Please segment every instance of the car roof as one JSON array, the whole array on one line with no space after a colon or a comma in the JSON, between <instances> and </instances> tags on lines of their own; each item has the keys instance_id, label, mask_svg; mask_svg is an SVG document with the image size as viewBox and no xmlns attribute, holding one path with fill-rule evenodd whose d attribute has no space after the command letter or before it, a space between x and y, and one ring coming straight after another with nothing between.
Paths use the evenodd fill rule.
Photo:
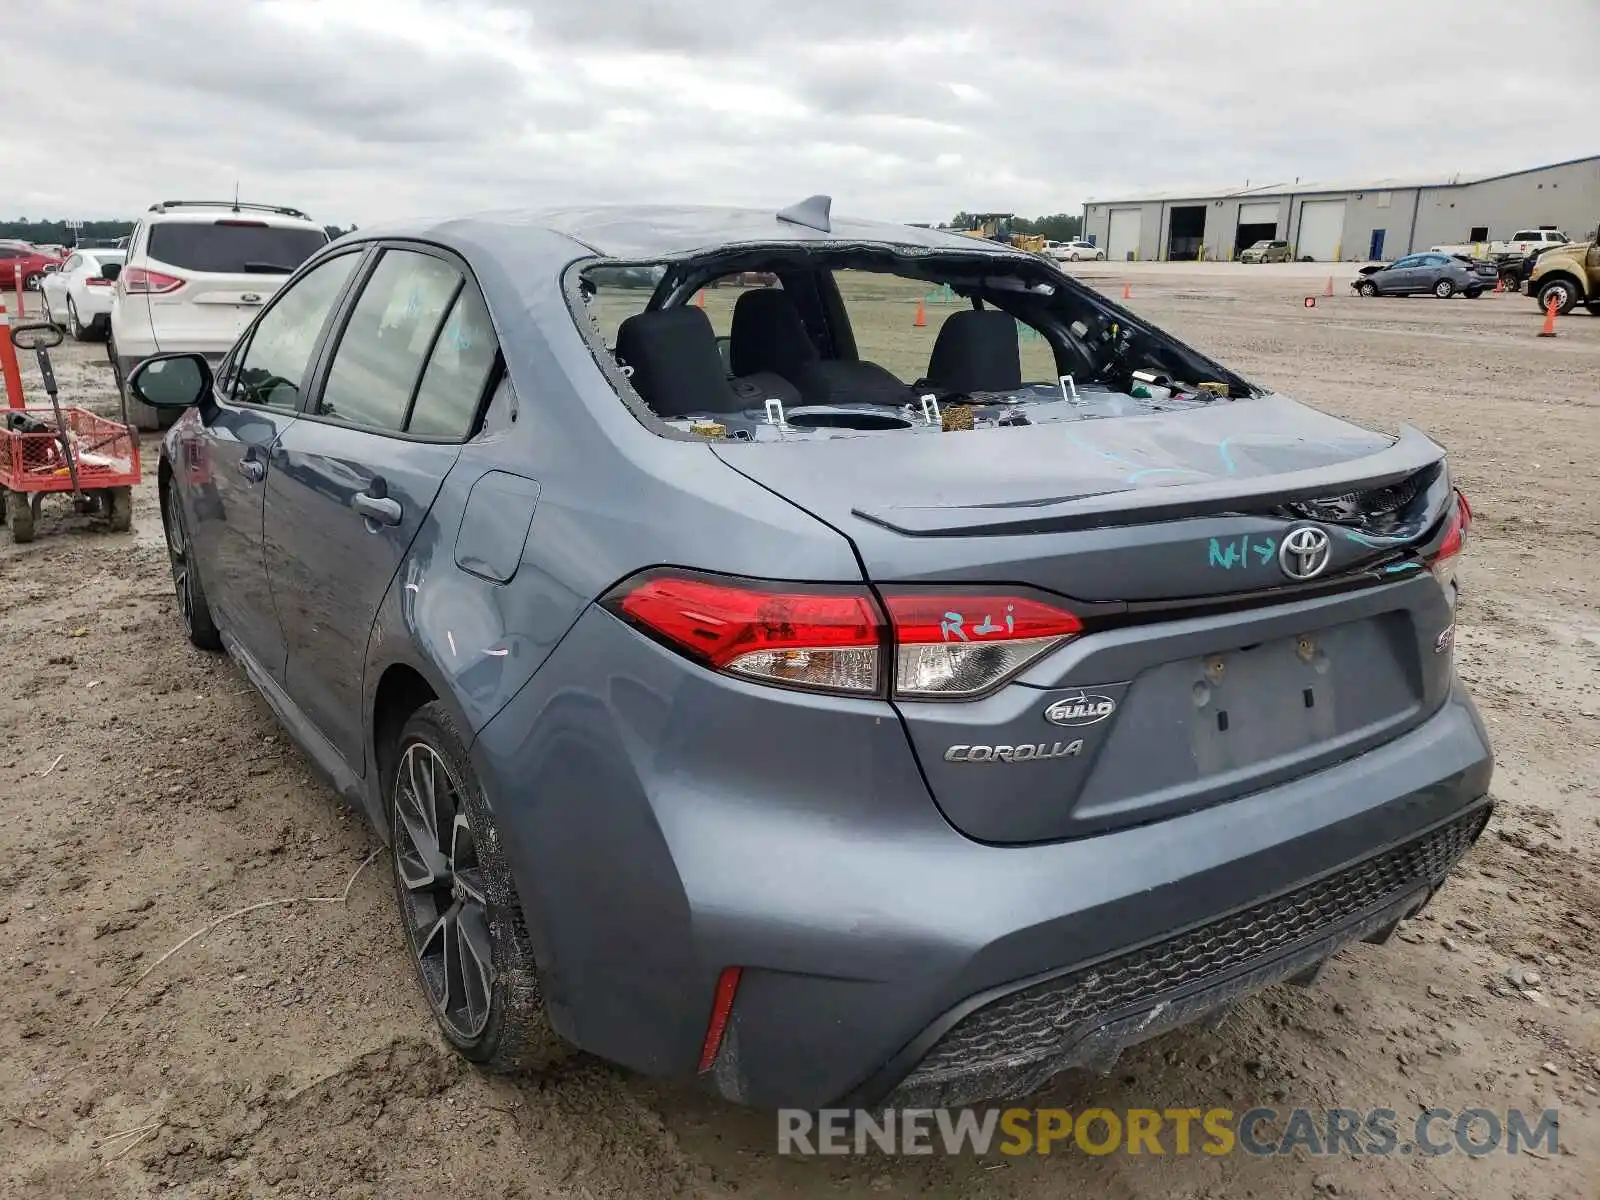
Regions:
<instances>
[{"instance_id":1,"label":"car roof","mask_svg":"<svg viewBox=\"0 0 1600 1200\"><path fill-rule=\"evenodd\" d=\"M541 230L555 233L572 245L570 258L591 255L626 260L652 261L681 257L747 244L795 244L818 248L881 245L929 251L955 251L1013 258L1021 253L999 243L912 226L840 216L829 217L827 231L779 219L777 210L710 206L600 205L592 206L478 213L446 220L405 223L362 229L358 238L407 237L440 242L460 249L538 241Z\"/></svg>"},{"instance_id":2,"label":"car roof","mask_svg":"<svg viewBox=\"0 0 1600 1200\"><path fill-rule=\"evenodd\" d=\"M323 227L308 217L294 216L286 213L254 209L234 210L226 204L213 205L188 205L178 208L146 212L141 219L148 223L198 223L211 224L220 219L234 219L278 227L306 228L319 229Z\"/></svg>"}]
</instances>

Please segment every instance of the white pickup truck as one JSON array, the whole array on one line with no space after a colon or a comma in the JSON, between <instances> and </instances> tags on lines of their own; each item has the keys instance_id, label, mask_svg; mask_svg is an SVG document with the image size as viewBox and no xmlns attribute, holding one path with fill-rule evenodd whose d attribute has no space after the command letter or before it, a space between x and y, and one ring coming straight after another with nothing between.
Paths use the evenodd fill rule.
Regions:
<instances>
[{"instance_id":1,"label":"white pickup truck","mask_svg":"<svg viewBox=\"0 0 1600 1200\"><path fill-rule=\"evenodd\" d=\"M1509 239L1467 244L1431 246L1429 252L1490 258L1519 257L1557 245L1567 244L1570 240L1564 232L1542 228L1517 231Z\"/></svg>"}]
</instances>

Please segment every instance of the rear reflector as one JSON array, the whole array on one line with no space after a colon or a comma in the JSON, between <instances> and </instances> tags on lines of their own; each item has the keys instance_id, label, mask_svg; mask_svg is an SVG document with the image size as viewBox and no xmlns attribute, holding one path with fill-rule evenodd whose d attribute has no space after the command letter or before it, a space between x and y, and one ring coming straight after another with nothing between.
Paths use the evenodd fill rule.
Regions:
<instances>
[{"instance_id":1,"label":"rear reflector","mask_svg":"<svg viewBox=\"0 0 1600 1200\"><path fill-rule=\"evenodd\" d=\"M91 288L112 287L111 281L100 277L89 277L84 280L86 286Z\"/></svg>"},{"instance_id":2,"label":"rear reflector","mask_svg":"<svg viewBox=\"0 0 1600 1200\"><path fill-rule=\"evenodd\" d=\"M742 967L733 966L724 968L718 979L697 1072L703 1074L710 1071L715 1061L724 1037L742 973Z\"/></svg>"},{"instance_id":3,"label":"rear reflector","mask_svg":"<svg viewBox=\"0 0 1600 1200\"><path fill-rule=\"evenodd\" d=\"M895 694L926 698L964 698L988 691L1077 634L1084 628L1076 615L1038 599L1003 593L955 593L941 594L902 594L885 596L896 645Z\"/></svg>"},{"instance_id":4,"label":"rear reflector","mask_svg":"<svg viewBox=\"0 0 1600 1200\"><path fill-rule=\"evenodd\" d=\"M162 294L172 292L183 286L186 281L181 278L143 268L129 267L120 272L118 281L124 294Z\"/></svg>"},{"instance_id":5,"label":"rear reflector","mask_svg":"<svg viewBox=\"0 0 1600 1200\"><path fill-rule=\"evenodd\" d=\"M881 621L866 589L811 588L800 585L755 585L663 572L632 581L608 600L608 607L668 644L718 670L771 683L814 690L869 694L880 690Z\"/></svg>"}]
</instances>

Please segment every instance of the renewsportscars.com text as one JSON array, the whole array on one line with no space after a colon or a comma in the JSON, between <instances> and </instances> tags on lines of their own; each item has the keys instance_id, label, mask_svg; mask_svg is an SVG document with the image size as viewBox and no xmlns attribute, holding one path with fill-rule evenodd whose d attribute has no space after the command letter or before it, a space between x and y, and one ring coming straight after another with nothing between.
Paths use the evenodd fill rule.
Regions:
<instances>
[{"instance_id":1,"label":"renewsportscars.com text","mask_svg":"<svg viewBox=\"0 0 1600 1200\"><path fill-rule=\"evenodd\" d=\"M900 1155L1044 1155L1054 1153L1164 1155L1349 1156L1521 1154L1525 1149L1552 1155L1558 1153L1559 1111L1428 1108L1410 1118L1390 1109L1256 1107L1245 1111L1175 1107L1162 1109L1088 1109L1078 1112L1054 1108L778 1111L779 1154L836 1155L877 1153Z\"/></svg>"}]
</instances>

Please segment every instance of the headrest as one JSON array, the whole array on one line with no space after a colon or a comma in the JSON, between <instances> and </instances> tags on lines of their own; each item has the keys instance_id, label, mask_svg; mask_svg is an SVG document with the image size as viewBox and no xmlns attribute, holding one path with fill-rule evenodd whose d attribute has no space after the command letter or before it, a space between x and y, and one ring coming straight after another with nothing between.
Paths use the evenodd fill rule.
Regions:
<instances>
[{"instance_id":1,"label":"headrest","mask_svg":"<svg viewBox=\"0 0 1600 1200\"><path fill-rule=\"evenodd\" d=\"M942 390L961 393L1010 391L1021 387L1021 364L1016 321L1010 314L993 309L954 312L941 325L930 358L926 381Z\"/></svg>"},{"instance_id":2,"label":"headrest","mask_svg":"<svg viewBox=\"0 0 1600 1200\"><path fill-rule=\"evenodd\" d=\"M622 321L617 335L616 358L632 369L630 383L660 417L675 418L701 413L732 413L744 408L730 387L712 327L703 310L692 305L638 313Z\"/></svg>"},{"instance_id":3,"label":"headrest","mask_svg":"<svg viewBox=\"0 0 1600 1200\"><path fill-rule=\"evenodd\" d=\"M752 375L767 371L775 372L793 380L800 369L820 357L790 296L780 288L760 288L744 292L735 303L730 340L732 373L736 376Z\"/></svg>"}]
</instances>

